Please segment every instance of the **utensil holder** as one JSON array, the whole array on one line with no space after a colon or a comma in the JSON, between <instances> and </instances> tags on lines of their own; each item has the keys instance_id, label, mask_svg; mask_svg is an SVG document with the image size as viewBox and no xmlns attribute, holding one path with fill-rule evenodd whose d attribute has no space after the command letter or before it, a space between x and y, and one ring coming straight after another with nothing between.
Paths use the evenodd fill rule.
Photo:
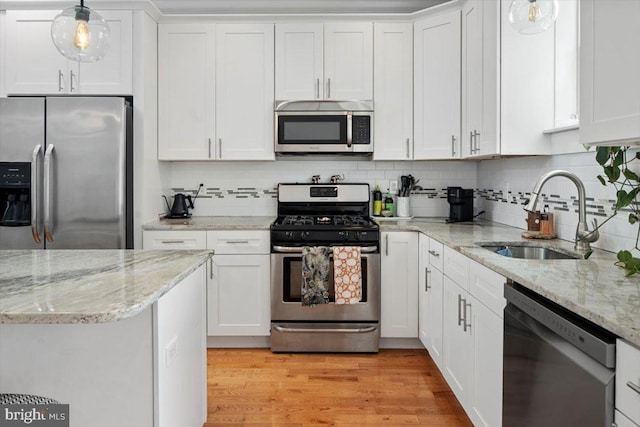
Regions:
<instances>
[{"instance_id":1,"label":"utensil holder","mask_svg":"<svg viewBox=\"0 0 640 427\"><path fill-rule=\"evenodd\" d=\"M410 213L410 197L404 197L398 196L396 202L396 213L398 217L407 217L411 216Z\"/></svg>"}]
</instances>

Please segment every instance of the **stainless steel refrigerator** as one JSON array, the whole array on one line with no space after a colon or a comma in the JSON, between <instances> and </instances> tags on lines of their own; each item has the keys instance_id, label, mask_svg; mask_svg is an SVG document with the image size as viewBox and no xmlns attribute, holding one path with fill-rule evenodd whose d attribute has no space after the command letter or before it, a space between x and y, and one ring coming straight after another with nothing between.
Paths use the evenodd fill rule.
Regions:
<instances>
[{"instance_id":1,"label":"stainless steel refrigerator","mask_svg":"<svg viewBox=\"0 0 640 427\"><path fill-rule=\"evenodd\" d=\"M127 99L119 97L32 97L26 98L0 98L0 249L121 249L133 247L132 146L132 110Z\"/></svg>"}]
</instances>

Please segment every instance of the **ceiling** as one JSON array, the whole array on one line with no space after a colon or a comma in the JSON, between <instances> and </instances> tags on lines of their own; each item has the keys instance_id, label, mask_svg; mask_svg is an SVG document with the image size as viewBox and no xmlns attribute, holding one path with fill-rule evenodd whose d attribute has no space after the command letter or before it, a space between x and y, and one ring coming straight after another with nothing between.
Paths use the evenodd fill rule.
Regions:
<instances>
[{"instance_id":1,"label":"ceiling","mask_svg":"<svg viewBox=\"0 0 640 427\"><path fill-rule=\"evenodd\" d=\"M163 13L170 14L230 14L241 13L264 14L308 14L357 13L411 13L443 3L450 0L151 0Z\"/></svg>"}]
</instances>

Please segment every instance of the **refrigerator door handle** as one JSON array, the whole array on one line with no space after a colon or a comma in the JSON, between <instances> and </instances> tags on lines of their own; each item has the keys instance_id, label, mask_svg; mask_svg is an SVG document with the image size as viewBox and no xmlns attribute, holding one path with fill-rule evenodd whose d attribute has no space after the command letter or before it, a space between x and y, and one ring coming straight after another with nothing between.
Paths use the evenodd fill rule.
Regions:
<instances>
[{"instance_id":1,"label":"refrigerator door handle","mask_svg":"<svg viewBox=\"0 0 640 427\"><path fill-rule=\"evenodd\" d=\"M54 144L49 144L47 147L44 158L44 229L45 237L48 242L53 242L53 236L51 216L52 183L52 157L54 148Z\"/></svg>"},{"instance_id":2,"label":"refrigerator door handle","mask_svg":"<svg viewBox=\"0 0 640 427\"><path fill-rule=\"evenodd\" d=\"M39 144L34 147L32 154L31 171L31 229L33 238L36 243L41 243L40 233L38 229L39 211L39 200L41 190L39 186L40 181L39 178L38 173L40 165L40 157L42 150L42 146Z\"/></svg>"}]
</instances>

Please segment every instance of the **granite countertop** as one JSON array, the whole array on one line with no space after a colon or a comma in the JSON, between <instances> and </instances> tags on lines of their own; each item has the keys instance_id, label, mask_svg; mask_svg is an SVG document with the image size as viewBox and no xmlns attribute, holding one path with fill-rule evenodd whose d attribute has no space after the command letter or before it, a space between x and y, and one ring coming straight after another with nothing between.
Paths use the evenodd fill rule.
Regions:
<instances>
[{"instance_id":1,"label":"granite countertop","mask_svg":"<svg viewBox=\"0 0 640 427\"><path fill-rule=\"evenodd\" d=\"M554 260L527 260L504 257L474 244L480 242L511 242L518 241L558 247L567 251L573 251L573 242L558 239L539 241L521 238L522 229L485 221L477 221L473 223L445 224L444 219L434 218L418 218L411 220L385 221L380 223L381 231L419 231L440 242L458 251L479 263L586 318L617 335L640 347L640 275L626 277L623 269L614 265L616 261L616 253L595 249L590 259Z\"/></svg>"},{"instance_id":2,"label":"granite countertop","mask_svg":"<svg viewBox=\"0 0 640 427\"><path fill-rule=\"evenodd\" d=\"M417 218L409 220L383 220L379 222L381 231L418 231L460 252L485 266L584 317L640 347L640 275L625 277L624 270L614 265L617 256L613 253L596 249L588 260L528 260L507 258L477 246L476 242L509 242L520 241L559 247L568 251L573 251L573 242L558 239L541 241L532 241L521 237L522 229L478 219L470 223L446 224L444 218ZM144 230L167 230L268 229L275 217L194 217L187 220L163 220L144 225Z\"/></svg>"},{"instance_id":3,"label":"granite countertop","mask_svg":"<svg viewBox=\"0 0 640 427\"><path fill-rule=\"evenodd\" d=\"M151 222L142 226L143 230L206 230L269 230L271 223L275 220L275 216L233 216L235 217L222 216L216 217L198 216L185 219L164 219Z\"/></svg>"},{"instance_id":4,"label":"granite countertop","mask_svg":"<svg viewBox=\"0 0 640 427\"><path fill-rule=\"evenodd\" d=\"M111 322L131 317L143 311L208 260L212 256L209 251L75 250L0 250L0 323L96 323Z\"/></svg>"}]
</instances>

